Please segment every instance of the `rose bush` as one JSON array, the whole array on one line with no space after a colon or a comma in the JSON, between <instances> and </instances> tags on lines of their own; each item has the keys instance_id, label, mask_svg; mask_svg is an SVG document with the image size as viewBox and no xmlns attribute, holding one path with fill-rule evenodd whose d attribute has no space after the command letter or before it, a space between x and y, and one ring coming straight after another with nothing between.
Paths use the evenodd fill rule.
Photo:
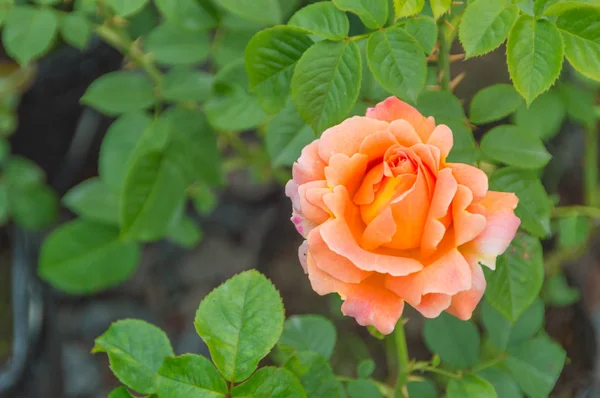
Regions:
<instances>
[{"instance_id":1,"label":"rose bush","mask_svg":"<svg viewBox=\"0 0 600 398\"><path fill-rule=\"evenodd\" d=\"M300 260L317 294L338 293L344 301L342 313L355 318L359 324L373 326L386 335L392 332L407 302L426 317L433 318L446 311L463 320L469 319L484 292L486 283L480 263L494 270L496 257L505 251L518 229L520 220L513 214L519 200L513 193L488 191L488 178L484 172L470 165L445 161L453 145L452 131L446 125L436 125L433 117L424 117L416 109L393 96L367 111L366 117L353 117L325 131L322 136L304 148L300 157L293 167L293 179L287 183L286 192L293 202L292 220L300 234L306 239L299 249Z\"/></svg>"}]
</instances>

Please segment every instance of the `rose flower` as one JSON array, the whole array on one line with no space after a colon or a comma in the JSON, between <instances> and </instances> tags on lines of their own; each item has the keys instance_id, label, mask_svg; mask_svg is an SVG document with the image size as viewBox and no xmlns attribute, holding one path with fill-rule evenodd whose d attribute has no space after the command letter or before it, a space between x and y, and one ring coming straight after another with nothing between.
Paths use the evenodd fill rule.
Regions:
<instances>
[{"instance_id":1,"label":"rose flower","mask_svg":"<svg viewBox=\"0 0 600 398\"><path fill-rule=\"evenodd\" d=\"M353 117L325 131L322 136L304 148L300 157L293 167L293 179L287 183L286 193L293 201L292 221L305 240L299 250L300 260L315 292L321 295L337 292L344 301L341 309L345 315L354 317L360 325L372 325L385 335L392 332L407 302L426 317L433 318L445 311L463 320L469 319L483 295L486 284L481 264L494 270L496 257L505 251L517 231L520 221L513 213L518 201L514 194L488 191L488 178L484 172L470 165L445 162L454 142L452 132L446 125L436 125L433 117L424 117L416 109L393 96L367 111L366 117Z\"/></svg>"}]
</instances>

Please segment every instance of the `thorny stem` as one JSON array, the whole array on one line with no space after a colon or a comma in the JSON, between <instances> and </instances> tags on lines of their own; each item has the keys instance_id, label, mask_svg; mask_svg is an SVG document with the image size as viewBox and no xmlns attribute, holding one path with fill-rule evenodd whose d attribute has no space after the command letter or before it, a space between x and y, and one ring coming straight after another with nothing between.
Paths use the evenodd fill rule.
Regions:
<instances>
[{"instance_id":1,"label":"thorny stem","mask_svg":"<svg viewBox=\"0 0 600 398\"><path fill-rule=\"evenodd\" d=\"M397 380L396 382L394 398L408 398L408 395L406 391L406 383L410 372L409 361L404 324L404 320L402 318L397 324L393 334L395 343L397 362Z\"/></svg>"}]
</instances>

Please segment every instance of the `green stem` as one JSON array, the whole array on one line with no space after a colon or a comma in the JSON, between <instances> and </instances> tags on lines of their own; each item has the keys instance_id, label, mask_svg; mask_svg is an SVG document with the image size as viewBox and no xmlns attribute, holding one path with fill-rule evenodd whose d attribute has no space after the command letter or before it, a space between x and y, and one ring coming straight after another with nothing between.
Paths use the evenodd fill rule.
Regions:
<instances>
[{"instance_id":1,"label":"green stem","mask_svg":"<svg viewBox=\"0 0 600 398\"><path fill-rule=\"evenodd\" d=\"M580 216L592 218L596 219L600 219L600 208L590 206L576 205L574 206L565 206L555 207L553 211L553 216L558 218L576 216ZM587 188L586 193L587 195Z\"/></svg>"},{"instance_id":2,"label":"green stem","mask_svg":"<svg viewBox=\"0 0 600 398\"><path fill-rule=\"evenodd\" d=\"M500 363L505 360L505 357L506 356L502 355L500 356L492 359L488 361L482 363L471 370L472 373L476 373L488 368L492 367Z\"/></svg>"},{"instance_id":3,"label":"green stem","mask_svg":"<svg viewBox=\"0 0 600 398\"><path fill-rule=\"evenodd\" d=\"M462 378L462 374L456 373L455 373L441 369L431 366L429 366L422 369L422 371L423 371L440 375L450 378L454 379L458 379Z\"/></svg>"},{"instance_id":4,"label":"green stem","mask_svg":"<svg viewBox=\"0 0 600 398\"><path fill-rule=\"evenodd\" d=\"M408 395L406 391L406 383L410 373L409 360L404 326L404 322L401 318L394 331L394 340L396 349L397 365L397 379L395 387L395 393L394 398L408 398Z\"/></svg>"},{"instance_id":5,"label":"green stem","mask_svg":"<svg viewBox=\"0 0 600 398\"><path fill-rule=\"evenodd\" d=\"M349 36L347 40L353 41L357 41L370 37L371 33L367 33L363 34L350 37Z\"/></svg>"},{"instance_id":6,"label":"green stem","mask_svg":"<svg viewBox=\"0 0 600 398\"><path fill-rule=\"evenodd\" d=\"M590 206L594 206L597 202L595 197L597 184L598 184L598 148L599 144L598 139L598 133L596 123L593 123L586 127L585 133L584 165L584 195L585 203Z\"/></svg>"},{"instance_id":7,"label":"green stem","mask_svg":"<svg viewBox=\"0 0 600 398\"><path fill-rule=\"evenodd\" d=\"M438 40L439 44L438 51L438 71L440 78L440 86L442 90L446 91L450 90L450 79L451 77L449 55L450 57L450 49L451 43L447 40L445 32L446 28L444 21L445 21L446 16L444 16L439 19L438 26Z\"/></svg>"}]
</instances>

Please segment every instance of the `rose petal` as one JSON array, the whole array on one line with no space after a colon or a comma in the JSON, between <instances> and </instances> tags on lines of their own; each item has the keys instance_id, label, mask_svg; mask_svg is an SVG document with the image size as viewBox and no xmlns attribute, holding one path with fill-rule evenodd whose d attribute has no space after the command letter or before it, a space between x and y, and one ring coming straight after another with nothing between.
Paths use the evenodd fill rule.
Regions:
<instances>
[{"instance_id":1,"label":"rose petal","mask_svg":"<svg viewBox=\"0 0 600 398\"><path fill-rule=\"evenodd\" d=\"M329 162L330 157L336 153L340 153L351 156L358 152L363 141L366 137L378 131L382 131L387 129L389 124L378 120L355 116L346 120L341 123L326 130L320 138L318 150L319 155L325 162Z\"/></svg>"},{"instance_id":2,"label":"rose petal","mask_svg":"<svg viewBox=\"0 0 600 398\"><path fill-rule=\"evenodd\" d=\"M464 256L460 253L458 249L452 249L431 264L426 266L420 273L420 276L423 281L423 294L434 293L440 293L449 295L453 295L471 288L472 279L471 274L471 269Z\"/></svg>"},{"instance_id":3,"label":"rose petal","mask_svg":"<svg viewBox=\"0 0 600 398\"><path fill-rule=\"evenodd\" d=\"M321 295L337 292L345 301L342 306L342 311L344 315L355 317L358 323L364 326L371 325L384 334L388 334L392 332L402 313L404 304L403 300L384 287L383 277L379 275L374 275L358 284L346 284L334 278L317 267L310 253L307 259L309 277L313 290Z\"/></svg>"},{"instance_id":4,"label":"rose petal","mask_svg":"<svg viewBox=\"0 0 600 398\"><path fill-rule=\"evenodd\" d=\"M389 131L394 135L398 143L406 147L412 147L412 146L423 142L421 138L411 123L407 120L399 119L400 120L395 120L390 123Z\"/></svg>"},{"instance_id":5,"label":"rose petal","mask_svg":"<svg viewBox=\"0 0 600 398\"><path fill-rule=\"evenodd\" d=\"M319 224L329 219L329 215L326 210L327 208L322 200L323 195L330 192L326 187L326 181L312 181L307 183L300 185L298 189L300 201L301 212L303 216L314 223Z\"/></svg>"},{"instance_id":6,"label":"rose petal","mask_svg":"<svg viewBox=\"0 0 600 398\"><path fill-rule=\"evenodd\" d=\"M373 202L375 198L375 191L379 186L384 174L384 167L383 163L379 163L368 171L355 195L353 199L354 203L358 205L362 205L369 204Z\"/></svg>"},{"instance_id":7,"label":"rose petal","mask_svg":"<svg viewBox=\"0 0 600 398\"><path fill-rule=\"evenodd\" d=\"M360 206L360 212L365 224L371 223L375 217L396 200L401 200L411 193L413 193L417 184L419 177L415 175L401 175L401 176L383 179L375 196L375 200L371 203L366 205ZM419 188L423 188L422 182Z\"/></svg>"},{"instance_id":8,"label":"rose petal","mask_svg":"<svg viewBox=\"0 0 600 398\"><path fill-rule=\"evenodd\" d=\"M472 288L466 291L459 293L452 297L452 302L450 306L447 310L447 312L462 320L467 320L471 318L473 312L477 306L484 294L486 286L486 282L482 268L476 261L471 263L472 271Z\"/></svg>"},{"instance_id":9,"label":"rose petal","mask_svg":"<svg viewBox=\"0 0 600 398\"><path fill-rule=\"evenodd\" d=\"M415 306L415 307L424 317L429 318L436 318L445 310L450 306L452 301L452 297L448 295L444 294L430 293L432 294L427 294L422 297L420 304Z\"/></svg>"},{"instance_id":10,"label":"rose petal","mask_svg":"<svg viewBox=\"0 0 600 398\"><path fill-rule=\"evenodd\" d=\"M307 267L308 244L309 243L305 239L302 244L299 246L298 253L299 260L305 274L308 272Z\"/></svg>"},{"instance_id":11,"label":"rose petal","mask_svg":"<svg viewBox=\"0 0 600 398\"><path fill-rule=\"evenodd\" d=\"M292 171L293 171L293 179L300 185L309 181L325 179L324 169L326 165L319 156L318 152L319 140L317 139L302 149L301 155L297 162L294 163Z\"/></svg>"},{"instance_id":12,"label":"rose petal","mask_svg":"<svg viewBox=\"0 0 600 398\"><path fill-rule=\"evenodd\" d=\"M367 156L369 162L382 158L390 146L398 145L398 141L394 135L389 131L378 131L366 137L360 145L359 152Z\"/></svg>"},{"instance_id":13,"label":"rose petal","mask_svg":"<svg viewBox=\"0 0 600 398\"><path fill-rule=\"evenodd\" d=\"M414 128L421 138L421 142L427 142L431 134L435 127L435 122L432 117L426 118L417 110L413 107L395 97L390 97L385 100L377 104L375 108L368 108L366 116L370 118L386 121L391 123L395 120L403 119L409 122Z\"/></svg>"},{"instance_id":14,"label":"rose petal","mask_svg":"<svg viewBox=\"0 0 600 398\"><path fill-rule=\"evenodd\" d=\"M446 168L441 170L439 173L434 193L429 210L421 241L421 252L426 256L432 254L444 237L446 230L446 225L441 221L448 213L451 204L457 190L458 185L452 174L452 170Z\"/></svg>"},{"instance_id":15,"label":"rose petal","mask_svg":"<svg viewBox=\"0 0 600 398\"><path fill-rule=\"evenodd\" d=\"M483 171L470 165L459 163L448 163L447 167L451 168L454 176L458 183L465 186L470 189L473 194L474 201L479 201L484 198L488 190L488 177Z\"/></svg>"},{"instance_id":16,"label":"rose petal","mask_svg":"<svg viewBox=\"0 0 600 398\"><path fill-rule=\"evenodd\" d=\"M486 217L480 214L475 214L468 212L467 207L473 202L473 196L471 191L466 187L462 185L458 185L458 189L452 205L454 229L456 245L459 246L476 238L486 227Z\"/></svg>"},{"instance_id":17,"label":"rose petal","mask_svg":"<svg viewBox=\"0 0 600 398\"><path fill-rule=\"evenodd\" d=\"M386 207L371 223L369 223L363 233L360 243L361 247L367 250L373 250L384 244L391 242L393 236L396 232L397 226L394 221L393 215L390 207Z\"/></svg>"},{"instance_id":18,"label":"rose petal","mask_svg":"<svg viewBox=\"0 0 600 398\"><path fill-rule=\"evenodd\" d=\"M448 126L444 125L437 125L433 131L426 144L432 145L440 149L441 159L445 159L448 155L453 145L453 136L452 132Z\"/></svg>"},{"instance_id":19,"label":"rose petal","mask_svg":"<svg viewBox=\"0 0 600 398\"><path fill-rule=\"evenodd\" d=\"M329 165L325 167L325 174L328 186L333 187L340 185L345 186L351 196L358 190L366 171L368 159L366 155L357 153L349 157L343 154L337 153L330 157L329 161Z\"/></svg>"},{"instance_id":20,"label":"rose petal","mask_svg":"<svg viewBox=\"0 0 600 398\"><path fill-rule=\"evenodd\" d=\"M330 249L323 240L319 230L324 226L322 225L313 230L308 236L308 249L317 267L340 281L347 283L358 283L370 276L372 272L364 271L358 268L346 258L337 254Z\"/></svg>"}]
</instances>

